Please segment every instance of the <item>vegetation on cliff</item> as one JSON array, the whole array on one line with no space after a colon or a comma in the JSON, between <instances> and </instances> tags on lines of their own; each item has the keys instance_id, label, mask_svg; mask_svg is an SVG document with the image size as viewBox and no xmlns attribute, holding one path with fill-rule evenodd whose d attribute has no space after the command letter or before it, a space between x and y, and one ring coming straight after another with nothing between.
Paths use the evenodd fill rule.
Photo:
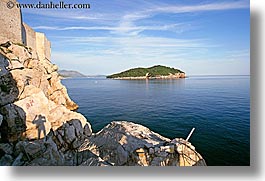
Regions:
<instances>
[{"instance_id":1,"label":"vegetation on cliff","mask_svg":"<svg viewBox=\"0 0 265 181\"><path fill-rule=\"evenodd\" d=\"M129 77L139 77L146 76L147 74L151 77L162 76L166 76L172 74L180 73L184 73L184 72L178 69L173 68L160 65L157 65L152 67L146 68L135 68L124 71L120 73L114 74L107 76L107 78L112 78Z\"/></svg>"}]
</instances>

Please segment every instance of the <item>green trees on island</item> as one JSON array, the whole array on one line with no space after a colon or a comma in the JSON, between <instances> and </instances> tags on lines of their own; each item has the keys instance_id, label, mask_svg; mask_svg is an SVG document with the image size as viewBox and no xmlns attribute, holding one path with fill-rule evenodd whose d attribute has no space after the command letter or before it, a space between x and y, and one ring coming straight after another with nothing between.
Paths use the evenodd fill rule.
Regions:
<instances>
[{"instance_id":1,"label":"green trees on island","mask_svg":"<svg viewBox=\"0 0 265 181\"><path fill-rule=\"evenodd\" d=\"M123 72L114 74L107 76L107 78L111 78L128 77L140 77L148 75L146 74L148 73L150 77L161 76L166 76L172 74L180 73L184 73L184 72L178 69L173 68L160 65L157 65L152 67L146 68L135 68L124 71Z\"/></svg>"}]
</instances>

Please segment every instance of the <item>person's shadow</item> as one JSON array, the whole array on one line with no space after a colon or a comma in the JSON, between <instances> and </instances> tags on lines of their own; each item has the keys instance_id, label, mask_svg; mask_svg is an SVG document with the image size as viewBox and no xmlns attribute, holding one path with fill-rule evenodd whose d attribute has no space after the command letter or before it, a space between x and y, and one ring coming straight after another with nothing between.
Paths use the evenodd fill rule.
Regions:
<instances>
[{"instance_id":1,"label":"person's shadow","mask_svg":"<svg viewBox=\"0 0 265 181\"><path fill-rule=\"evenodd\" d=\"M42 131L44 135L45 140L46 138L46 131L44 123L46 122L46 120L45 116L40 115L36 115L33 121L32 122L34 125L35 123L38 130L38 139L40 139L41 133Z\"/></svg>"}]
</instances>

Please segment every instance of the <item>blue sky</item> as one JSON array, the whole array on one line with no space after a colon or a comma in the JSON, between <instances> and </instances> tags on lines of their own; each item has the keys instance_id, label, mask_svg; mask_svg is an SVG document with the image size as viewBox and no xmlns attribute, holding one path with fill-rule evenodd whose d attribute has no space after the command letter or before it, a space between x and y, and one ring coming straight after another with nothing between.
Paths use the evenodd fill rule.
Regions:
<instances>
[{"instance_id":1,"label":"blue sky","mask_svg":"<svg viewBox=\"0 0 265 181\"><path fill-rule=\"evenodd\" d=\"M147 67L159 64L172 67L178 68L184 71L189 75L250 75L250 13L248 0L225 1L219 0L207 0L203 1L195 0L101 0L65 0L64 3L90 3L91 9L72 9L68 10L44 9L22 9L23 17L23 21L30 25L34 29L39 32L44 32L52 44L52 62L58 65L60 69L77 70L85 74L90 75L102 74L106 75L118 72L135 67ZM39 2L34 0L17 0L21 3ZM50 2L50 0L41 0L42 3ZM60 1L52 0L55 3Z\"/></svg>"}]
</instances>

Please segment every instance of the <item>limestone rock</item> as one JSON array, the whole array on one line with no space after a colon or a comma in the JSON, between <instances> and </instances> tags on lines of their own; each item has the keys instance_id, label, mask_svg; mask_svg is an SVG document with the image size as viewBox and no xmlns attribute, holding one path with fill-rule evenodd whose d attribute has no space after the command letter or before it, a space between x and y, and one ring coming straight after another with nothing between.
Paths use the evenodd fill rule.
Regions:
<instances>
[{"instance_id":1,"label":"limestone rock","mask_svg":"<svg viewBox=\"0 0 265 181\"><path fill-rule=\"evenodd\" d=\"M0 53L0 76L6 75L8 72L7 68L9 65L10 64L7 58L8 57L6 57Z\"/></svg>"},{"instance_id":2,"label":"limestone rock","mask_svg":"<svg viewBox=\"0 0 265 181\"><path fill-rule=\"evenodd\" d=\"M27 140L18 142L15 147L15 151L14 155L17 156L13 164L14 165L20 165L37 166L41 166L64 165L64 155L58 150L57 146L53 141L50 135L48 138L46 141L42 140L38 140L30 141Z\"/></svg>"},{"instance_id":3,"label":"limestone rock","mask_svg":"<svg viewBox=\"0 0 265 181\"><path fill-rule=\"evenodd\" d=\"M64 133L65 137L65 141L69 144L73 142L76 137L75 133L75 129L74 126L66 124L65 128L64 132L65 131Z\"/></svg>"},{"instance_id":4,"label":"limestone rock","mask_svg":"<svg viewBox=\"0 0 265 181\"><path fill-rule=\"evenodd\" d=\"M0 127L2 125L3 117L4 116L0 114Z\"/></svg>"},{"instance_id":5,"label":"limestone rock","mask_svg":"<svg viewBox=\"0 0 265 181\"><path fill-rule=\"evenodd\" d=\"M177 138L171 141L171 142L175 143L177 147L176 148L176 149L179 154L179 166L205 166L206 164L204 160L200 154L196 151L195 152L195 147L185 140L180 138Z\"/></svg>"},{"instance_id":6,"label":"limestone rock","mask_svg":"<svg viewBox=\"0 0 265 181\"><path fill-rule=\"evenodd\" d=\"M1 150L7 154L12 155L13 153L13 145L9 143L0 143L0 150Z\"/></svg>"},{"instance_id":7,"label":"limestone rock","mask_svg":"<svg viewBox=\"0 0 265 181\"><path fill-rule=\"evenodd\" d=\"M53 72L52 74L51 72L51 78L49 79L50 85L49 89L48 90L49 99L55 102L56 104L65 106L67 109L72 110L76 110L78 107L78 105L73 102L69 97L66 90L65 86L62 85L58 74L57 72Z\"/></svg>"},{"instance_id":8,"label":"limestone rock","mask_svg":"<svg viewBox=\"0 0 265 181\"><path fill-rule=\"evenodd\" d=\"M24 110L20 107L14 104L8 104L0 108L0 112L3 116L4 114L3 121L1 128L1 137L11 142L15 141L21 138L22 134L26 129L26 125L25 120L26 122L26 116Z\"/></svg>"},{"instance_id":9,"label":"limestone rock","mask_svg":"<svg viewBox=\"0 0 265 181\"><path fill-rule=\"evenodd\" d=\"M29 69L33 69L39 67L40 66L39 61L38 59L34 59L30 58L24 61L24 67Z\"/></svg>"},{"instance_id":10,"label":"limestone rock","mask_svg":"<svg viewBox=\"0 0 265 181\"><path fill-rule=\"evenodd\" d=\"M113 122L106 126L105 128L95 135L92 135L90 141L98 147L100 147L100 157L107 161L115 164L116 165L124 165L131 161L127 159L136 149L145 147L145 145L151 144L155 146L162 145L170 140L159 135L153 132L147 128L141 125L136 124L129 122L122 121L120 122ZM133 163L136 165L138 163Z\"/></svg>"},{"instance_id":11,"label":"limestone rock","mask_svg":"<svg viewBox=\"0 0 265 181\"><path fill-rule=\"evenodd\" d=\"M87 125L90 132L92 132L90 124L89 124L84 116L79 113L71 111L65 107L61 105L57 105L51 101L49 101L50 108L48 118L52 124L52 126L53 130L54 130L60 127L64 123L68 121L75 120L79 120L83 128Z\"/></svg>"},{"instance_id":12,"label":"limestone rock","mask_svg":"<svg viewBox=\"0 0 265 181\"><path fill-rule=\"evenodd\" d=\"M92 130L90 124L86 124L84 128L84 135L89 136L93 135L92 134Z\"/></svg>"},{"instance_id":13,"label":"limestone rock","mask_svg":"<svg viewBox=\"0 0 265 181\"><path fill-rule=\"evenodd\" d=\"M37 86L31 85L26 85L23 90L23 91L19 97L19 100L21 100L25 98L38 93L41 92L41 89L36 87Z\"/></svg>"},{"instance_id":14,"label":"limestone rock","mask_svg":"<svg viewBox=\"0 0 265 181\"><path fill-rule=\"evenodd\" d=\"M25 133L25 137L29 139L33 139L44 138L45 135L49 134L51 128L55 130L62 126L65 123L69 122L70 126L74 128L68 128L74 131L74 136L77 137L84 133L84 129L86 126L86 132L92 132L90 124L87 121L85 117L78 113L69 110L61 105L57 105L52 101L48 100L48 99L40 89L33 86L25 86L24 93L20 96L24 98L14 103L17 106L24 110L26 119L26 125L27 129ZM68 134L70 140L67 141L73 142L73 138Z\"/></svg>"},{"instance_id":15,"label":"limestone rock","mask_svg":"<svg viewBox=\"0 0 265 181\"><path fill-rule=\"evenodd\" d=\"M40 156L45 149L44 145L39 142L35 141L36 142L27 142L27 143L22 146L24 146L24 150L27 155L31 158L36 158Z\"/></svg>"},{"instance_id":16,"label":"limestone rock","mask_svg":"<svg viewBox=\"0 0 265 181\"><path fill-rule=\"evenodd\" d=\"M120 121L112 122L96 134L91 136L90 140L90 144L83 145L79 148L86 148L91 149L91 144L96 146L99 152L99 156L105 161L112 164L119 166L125 165L136 166L188 166L183 164L183 160L187 161L188 160L191 166L200 165L206 165L202 157L196 152L194 147L188 142L184 142L183 139L178 139L170 140L159 135L153 132L147 128L141 125L130 122ZM184 154L185 158L182 158ZM187 149L187 147L191 149Z\"/></svg>"},{"instance_id":17,"label":"limestone rock","mask_svg":"<svg viewBox=\"0 0 265 181\"><path fill-rule=\"evenodd\" d=\"M24 69L23 63L22 65L19 61L15 60L12 60L11 63L11 69Z\"/></svg>"},{"instance_id":18,"label":"limestone rock","mask_svg":"<svg viewBox=\"0 0 265 181\"><path fill-rule=\"evenodd\" d=\"M66 88L61 84L57 71L59 67L51 63L48 59L39 60L35 58L32 54L33 50L25 46L20 45L12 43L9 43L9 45L5 47L1 47L0 62L0 78L1 92L0 105L5 105L5 104L14 102L18 97L22 100L23 96L20 98L21 94L23 93L26 86L31 85L41 89L49 100L53 101L57 104L65 106L68 110L75 110L79 107L68 96Z\"/></svg>"},{"instance_id":19,"label":"limestone rock","mask_svg":"<svg viewBox=\"0 0 265 181\"><path fill-rule=\"evenodd\" d=\"M14 160L12 156L7 154L6 154L1 158L0 159L0 166L11 166Z\"/></svg>"},{"instance_id":20,"label":"limestone rock","mask_svg":"<svg viewBox=\"0 0 265 181\"><path fill-rule=\"evenodd\" d=\"M47 105L49 102L47 98L42 91L39 91L39 92L16 102L14 104L19 107L22 108L25 113L26 117L26 126L27 128L25 133L24 134L26 138L31 139L37 139L45 137L49 132L51 128L51 124L47 118L49 114L49 110Z\"/></svg>"},{"instance_id":21,"label":"limestone rock","mask_svg":"<svg viewBox=\"0 0 265 181\"><path fill-rule=\"evenodd\" d=\"M16 81L17 85L16 85L19 90L19 96L24 91L24 87L28 85L32 85L36 87L41 88L41 84L43 84L43 77L45 77L45 75L43 75L43 73L41 69L25 69L23 70L17 69L10 71L14 80ZM47 81L45 85L48 86L48 80L45 81ZM44 92L46 91L44 90L43 90Z\"/></svg>"},{"instance_id":22,"label":"limestone rock","mask_svg":"<svg viewBox=\"0 0 265 181\"><path fill-rule=\"evenodd\" d=\"M17 84L12 75L6 68L9 64L6 58L0 54L0 106L2 106L13 102L17 99L19 92L18 87L17 89Z\"/></svg>"},{"instance_id":23,"label":"limestone rock","mask_svg":"<svg viewBox=\"0 0 265 181\"><path fill-rule=\"evenodd\" d=\"M92 157L88 159L80 164L80 166L112 166L112 165L106 162L102 159L99 157L96 158Z\"/></svg>"},{"instance_id":24,"label":"limestone rock","mask_svg":"<svg viewBox=\"0 0 265 181\"><path fill-rule=\"evenodd\" d=\"M15 159L13 163L12 162L12 166L21 166L25 163L22 158L23 158L23 153L21 152Z\"/></svg>"},{"instance_id":25,"label":"limestone rock","mask_svg":"<svg viewBox=\"0 0 265 181\"><path fill-rule=\"evenodd\" d=\"M11 44L8 48L12 53L13 54L19 58L19 62L23 64L25 60L29 59L30 57L31 59L31 55L26 47L22 45L18 44Z\"/></svg>"}]
</instances>

